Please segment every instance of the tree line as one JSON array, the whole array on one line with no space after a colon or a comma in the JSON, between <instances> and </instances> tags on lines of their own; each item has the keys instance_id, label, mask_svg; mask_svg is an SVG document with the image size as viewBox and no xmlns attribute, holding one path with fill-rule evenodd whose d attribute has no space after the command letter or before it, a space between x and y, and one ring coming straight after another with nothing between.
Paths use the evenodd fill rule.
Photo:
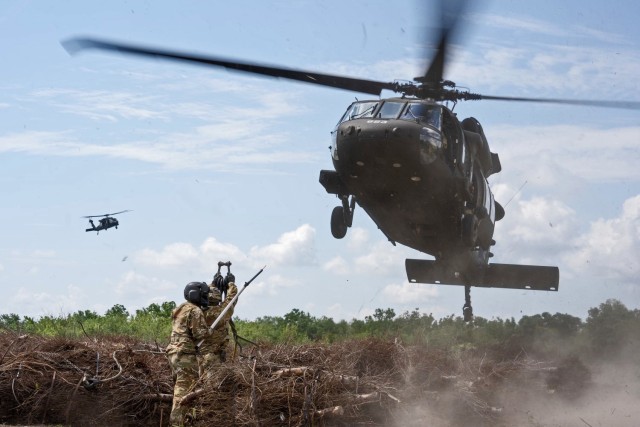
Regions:
<instances>
[{"instance_id":1,"label":"tree line","mask_svg":"<svg viewBox=\"0 0 640 427\"><path fill-rule=\"evenodd\" d=\"M240 344L265 342L278 343L336 342L342 340L376 337L396 339L407 345L424 345L446 349L495 349L503 354L542 351L563 356L579 351L594 354L616 351L631 346L640 350L640 310L628 308L619 300L608 300L597 307L589 309L585 320L572 315L546 312L518 319L487 319L477 316L471 324L464 322L461 317L452 315L438 319L431 314L424 314L417 309L398 314L391 308L375 310L373 314L362 319L336 321L326 316L317 317L296 308L281 316L266 316L251 320L233 319ZM171 328L171 314L176 305L174 301L154 304L131 313L122 305L116 304L102 315L89 310L63 315L34 318L15 314L0 314L0 328L17 333L72 338L98 338L104 336L128 336L138 340L164 345L169 339Z\"/></svg>"}]
</instances>

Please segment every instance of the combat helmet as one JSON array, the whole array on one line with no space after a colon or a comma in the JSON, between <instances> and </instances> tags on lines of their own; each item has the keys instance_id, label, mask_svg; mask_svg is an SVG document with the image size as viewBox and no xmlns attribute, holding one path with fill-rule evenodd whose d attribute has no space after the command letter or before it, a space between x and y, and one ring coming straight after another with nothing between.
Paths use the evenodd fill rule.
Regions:
<instances>
[{"instance_id":1,"label":"combat helmet","mask_svg":"<svg viewBox=\"0 0 640 427\"><path fill-rule=\"evenodd\" d=\"M202 282L189 282L185 287L184 292L184 296L186 300L190 302L199 306L204 309L208 308L209 304L208 293L209 295L209 287L206 283Z\"/></svg>"}]
</instances>

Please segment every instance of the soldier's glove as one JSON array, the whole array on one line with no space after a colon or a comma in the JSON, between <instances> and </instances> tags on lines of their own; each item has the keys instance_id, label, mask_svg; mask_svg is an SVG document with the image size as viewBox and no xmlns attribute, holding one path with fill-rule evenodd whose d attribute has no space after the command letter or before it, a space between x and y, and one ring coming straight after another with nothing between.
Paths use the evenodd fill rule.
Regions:
<instances>
[{"instance_id":1,"label":"soldier's glove","mask_svg":"<svg viewBox=\"0 0 640 427\"><path fill-rule=\"evenodd\" d=\"M228 288L228 286L225 280L221 274L220 273L216 273L213 280L214 284L215 287L219 290L221 294L225 294Z\"/></svg>"},{"instance_id":2,"label":"soldier's glove","mask_svg":"<svg viewBox=\"0 0 640 427\"><path fill-rule=\"evenodd\" d=\"M228 272L224 280L226 288L228 289L229 282L230 283L235 283L235 277L232 273Z\"/></svg>"}]
</instances>

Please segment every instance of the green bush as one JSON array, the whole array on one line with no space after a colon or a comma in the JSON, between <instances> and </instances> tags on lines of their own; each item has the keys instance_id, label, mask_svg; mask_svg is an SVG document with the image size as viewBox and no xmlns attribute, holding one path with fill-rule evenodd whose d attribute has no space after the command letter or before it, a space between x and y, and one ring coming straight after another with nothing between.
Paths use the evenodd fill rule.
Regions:
<instances>
[{"instance_id":1,"label":"green bush","mask_svg":"<svg viewBox=\"0 0 640 427\"><path fill-rule=\"evenodd\" d=\"M253 342L285 343L298 344L312 342L331 343L342 340L376 337L399 339L402 344L426 346L450 352L473 351L480 348L484 352L493 351L505 358L512 358L524 353L541 355L561 359L577 354L599 356L614 353L622 348L640 350L640 311L628 309L618 300L609 300L595 308L589 309L586 323L577 317L561 313L551 314L547 312L538 315L524 316L517 322L513 319L486 319L476 316L473 323L464 322L461 317L451 315L437 320L430 314L420 313L418 309L397 315L393 309L377 309L363 320L357 319L336 321L325 316L317 317L296 308L281 316L266 316L251 320L234 319L238 335ZM88 309L63 316L43 316L37 319L12 313L0 315L0 327L20 333L73 338L128 335L134 339L161 344L168 342L171 330L171 314L176 306L175 302L165 302L161 304L152 304L131 314L119 303L101 315Z\"/></svg>"}]
</instances>

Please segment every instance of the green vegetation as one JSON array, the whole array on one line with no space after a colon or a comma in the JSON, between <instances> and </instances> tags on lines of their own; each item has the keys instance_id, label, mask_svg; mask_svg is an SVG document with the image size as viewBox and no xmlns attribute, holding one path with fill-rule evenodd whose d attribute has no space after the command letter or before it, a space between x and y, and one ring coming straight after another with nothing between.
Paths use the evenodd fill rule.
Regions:
<instances>
[{"instance_id":1,"label":"green vegetation","mask_svg":"<svg viewBox=\"0 0 640 427\"><path fill-rule=\"evenodd\" d=\"M152 304L146 308L138 310L132 316L125 307L119 304L115 305L102 315L90 310L80 311L64 316L43 316L36 320L28 316L21 318L16 314L0 314L0 327L24 334L34 334L49 337L79 338L84 337L94 338L104 336L130 336L138 340L165 342L170 334L171 330L171 313L176 306L175 302L167 302L160 304Z\"/></svg>"},{"instance_id":2,"label":"green vegetation","mask_svg":"<svg viewBox=\"0 0 640 427\"><path fill-rule=\"evenodd\" d=\"M585 321L571 315L546 313L514 319L485 319L477 316L472 325L464 322L461 317L449 316L437 320L430 314L420 313L418 309L397 315L393 309L377 309L363 320L339 321L323 316L318 318L296 308L283 316L267 316L252 320L234 320L239 336L255 342L286 343L332 342L370 337L395 338L408 345L417 344L438 348L471 350L475 348L494 349L505 357L514 357L523 352L532 353L538 352L563 357L579 352L585 354L614 353L626 347L640 348L640 309L630 310L617 300L609 300L590 310ZM11 314L0 314L0 327L20 333L76 338L126 335L139 340L166 343L170 334L172 310L177 306L173 301L152 305L130 314L123 305L115 305L103 315L87 310L63 316L44 316L38 319Z\"/></svg>"}]
</instances>

